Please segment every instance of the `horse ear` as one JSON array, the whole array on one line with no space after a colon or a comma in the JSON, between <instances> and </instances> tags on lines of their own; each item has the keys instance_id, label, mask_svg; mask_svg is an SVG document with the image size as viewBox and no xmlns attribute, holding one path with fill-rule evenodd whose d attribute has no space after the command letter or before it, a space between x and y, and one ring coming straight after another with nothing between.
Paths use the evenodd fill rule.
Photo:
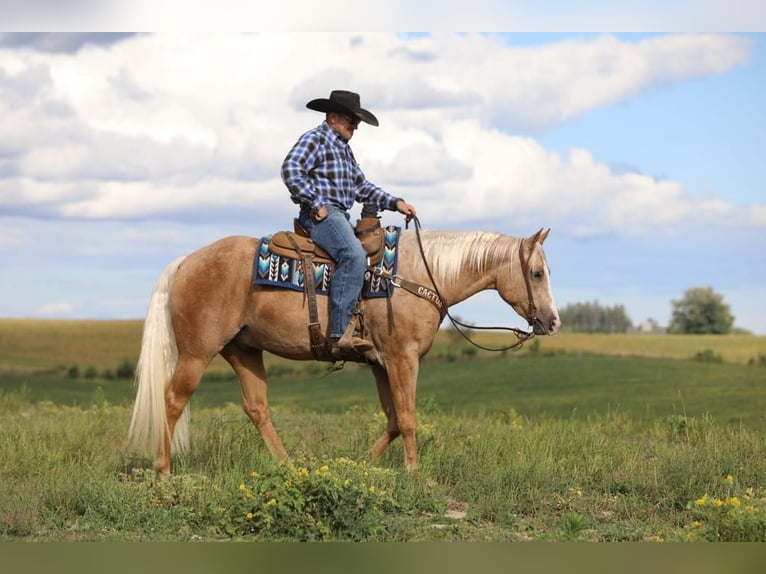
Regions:
<instances>
[{"instance_id":1,"label":"horse ear","mask_svg":"<svg viewBox=\"0 0 766 574\"><path fill-rule=\"evenodd\" d=\"M538 239L539 243L542 245L547 238L551 230L549 227L546 231L541 234L540 235Z\"/></svg>"},{"instance_id":2,"label":"horse ear","mask_svg":"<svg viewBox=\"0 0 766 574\"><path fill-rule=\"evenodd\" d=\"M529 237L527 241L528 241L530 246L534 246L534 244L540 241L540 237L543 232L543 228L539 229L536 233Z\"/></svg>"}]
</instances>

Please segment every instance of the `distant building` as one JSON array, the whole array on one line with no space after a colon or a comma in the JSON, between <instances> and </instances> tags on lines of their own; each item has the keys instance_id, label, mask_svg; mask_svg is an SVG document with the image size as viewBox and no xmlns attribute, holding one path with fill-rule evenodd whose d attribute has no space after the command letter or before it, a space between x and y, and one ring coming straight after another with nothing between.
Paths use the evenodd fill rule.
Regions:
<instances>
[{"instance_id":1,"label":"distant building","mask_svg":"<svg viewBox=\"0 0 766 574\"><path fill-rule=\"evenodd\" d=\"M648 318L639 324L637 328L637 332L647 334L664 332L664 329L660 327L658 323L654 319Z\"/></svg>"}]
</instances>

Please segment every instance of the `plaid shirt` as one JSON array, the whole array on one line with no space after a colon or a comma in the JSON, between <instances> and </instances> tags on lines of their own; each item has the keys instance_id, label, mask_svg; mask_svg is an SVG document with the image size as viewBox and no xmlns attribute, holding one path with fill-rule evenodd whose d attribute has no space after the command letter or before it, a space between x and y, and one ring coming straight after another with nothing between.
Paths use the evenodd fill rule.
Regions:
<instances>
[{"instance_id":1,"label":"plaid shirt","mask_svg":"<svg viewBox=\"0 0 766 574\"><path fill-rule=\"evenodd\" d=\"M355 159L349 143L331 129L326 121L317 127L303 134L290 151L282 164L281 175L294 203L309 206L315 210L328 205L334 205L346 210L350 209L356 200L362 203L376 203L379 210L389 209L395 211L398 199L383 190L367 180Z\"/></svg>"}]
</instances>

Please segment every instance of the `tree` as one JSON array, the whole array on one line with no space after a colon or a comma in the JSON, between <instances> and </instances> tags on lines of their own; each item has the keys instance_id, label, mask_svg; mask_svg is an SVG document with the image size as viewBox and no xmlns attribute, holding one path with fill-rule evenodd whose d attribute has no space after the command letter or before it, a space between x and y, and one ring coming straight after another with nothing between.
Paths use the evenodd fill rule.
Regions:
<instances>
[{"instance_id":1,"label":"tree","mask_svg":"<svg viewBox=\"0 0 766 574\"><path fill-rule=\"evenodd\" d=\"M698 287L687 289L681 299L672 301L672 316L668 329L668 333L695 334L725 334L730 333L735 319L730 310L730 306L724 303L722 295L718 294L710 287Z\"/></svg>"},{"instance_id":2,"label":"tree","mask_svg":"<svg viewBox=\"0 0 766 574\"><path fill-rule=\"evenodd\" d=\"M571 304L559 310L563 329L576 332L601 333L609 333L626 332L632 328L632 322L628 316L623 305L603 306L597 301Z\"/></svg>"}]
</instances>

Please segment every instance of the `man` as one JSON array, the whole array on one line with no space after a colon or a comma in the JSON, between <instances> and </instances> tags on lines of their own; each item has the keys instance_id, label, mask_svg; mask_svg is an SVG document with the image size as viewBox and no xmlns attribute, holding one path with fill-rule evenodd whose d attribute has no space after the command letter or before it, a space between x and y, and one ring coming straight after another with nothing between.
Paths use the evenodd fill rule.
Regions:
<instances>
[{"instance_id":1,"label":"man","mask_svg":"<svg viewBox=\"0 0 766 574\"><path fill-rule=\"evenodd\" d=\"M361 121L373 126L379 126L377 118L369 111L361 107L359 94L342 90L333 90L328 99L314 99L307 103L307 108L327 114L323 123L303 134L287 155L282 165L281 176L290 193L292 201L300 206L299 222L309 233L313 241L334 258L336 264L330 287L330 313L329 342L333 356L342 356L352 350L363 354L374 346L354 333L353 312L362 288L367 256L353 230L348 211L355 202L376 204L379 210L393 210L406 215L408 222L416 213L415 207L400 198L396 198L367 180L356 161L348 143Z\"/></svg>"}]
</instances>

